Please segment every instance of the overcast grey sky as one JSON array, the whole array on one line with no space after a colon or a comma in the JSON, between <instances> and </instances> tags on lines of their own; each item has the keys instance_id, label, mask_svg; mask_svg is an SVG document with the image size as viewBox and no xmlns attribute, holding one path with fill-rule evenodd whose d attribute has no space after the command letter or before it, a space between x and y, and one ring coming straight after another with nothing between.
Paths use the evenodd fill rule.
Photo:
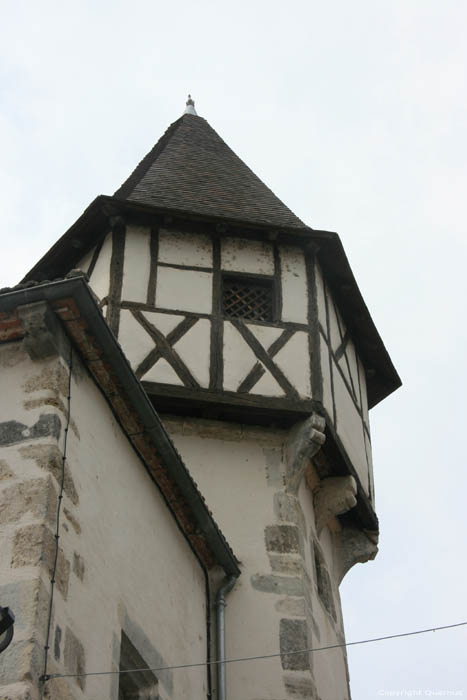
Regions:
<instances>
[{"instance_id":1,"label":"overcast grey sky","mask_svg":"<svg viewBox=\"0 0 467 700\"><path fill-rule=\"evenodd\" d=\"M0 18L0 185L1 237L0 286L14 285L99 193L112 194L172 121L180 117L188 91L194 96L198 110L248 165L311 227L338 231L372 315L405 385L372 412L377 509L381 524L381 549L376 561L351 570L341 588L348 641L467 620L465 600L466 562L465 374L466 344L465 298L467 157L466 110L467 4L460 0L367 0L210 2L181 0L172 4L146 0L2 1ZM355 647L349 651L351 682L354 700L372 700L393 691L461 691L467 696L466 644L467 629Z\"/></svg>"}]
</instances>

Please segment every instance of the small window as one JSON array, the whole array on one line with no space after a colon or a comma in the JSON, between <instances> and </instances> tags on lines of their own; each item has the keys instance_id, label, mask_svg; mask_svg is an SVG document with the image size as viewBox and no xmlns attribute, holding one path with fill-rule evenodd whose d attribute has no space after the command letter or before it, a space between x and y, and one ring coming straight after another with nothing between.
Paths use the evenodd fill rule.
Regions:
<instances>
[{"instance_id":1,"label":"small window","mask_svg":"<svg viewBox=\"0 0 467 700\"><path fill-rule=\"evenodd\" d=\"M120 658L120 669L119 682L119 689L118 700L159 700L157 679L149 669L144 660L130 641L128 637L122 631ZM137 669L148 669L142 670L134 671Z\"/></svg>"},{"instance_id":2,"label":"small window","mask_svg":"<svg viewBox=\"0 0 467 700\"><path fill-rule=\"evenodd\" d=\"M262 280L254 277L226 275L223 278L222 300L223 314L226 317L273 322L274 318L274 300L273 287L274 281L271 279Z\"/></svg>"}]
</instances>

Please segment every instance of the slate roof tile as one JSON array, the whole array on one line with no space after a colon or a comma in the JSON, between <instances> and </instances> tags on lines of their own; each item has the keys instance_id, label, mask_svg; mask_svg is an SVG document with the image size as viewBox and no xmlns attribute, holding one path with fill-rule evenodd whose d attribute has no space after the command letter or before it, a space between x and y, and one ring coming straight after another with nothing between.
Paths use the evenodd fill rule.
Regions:
<instances>
[{"instance_id":1,"label":"slate roof tile","mask_svg":"<svg viewBox=\"0 0 467 700\"><path fill-rule=\"evenodd\" d=\"M303 222L285 205L274 194L227 145L204 118L186 113L170 126L158 142L115 193L116 197L155 206L249 222L268 224L274 227L304 227Z\"/></svg>"}]
</instances>

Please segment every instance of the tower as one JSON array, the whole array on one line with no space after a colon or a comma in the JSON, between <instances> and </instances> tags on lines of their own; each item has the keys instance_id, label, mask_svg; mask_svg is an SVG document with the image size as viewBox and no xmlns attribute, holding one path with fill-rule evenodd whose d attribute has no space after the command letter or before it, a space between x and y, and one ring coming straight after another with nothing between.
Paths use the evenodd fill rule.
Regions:
<instances>
[{"instance_id":1,"label":"tower","mask_svg":"<svg viewBox=\"0 0 467 700\"><path fill-rule=\"evenodd\" d=\"M223 664L213 692L222 700L225 686L228 698L317 698L324 700L349 697L347 664L344 647L316 655L302 650L343 643L344 635L338 585L352 565L375 557L379 524L375 512L368 410L401 384L362 298L337 234L308 228L242 162L204 119L196 114L191 98L186 111L167 131L112 197L99 196L26 277L26 281L56 279L77 268L86 274L106 320L220 526L239 561L240 576L232 576L224 585L212 571L210 585L217 595L217 612L226 605L225 642L229 658L279 654L278 658L230 665L225 683Z\"/></svg>"}]
</instances>

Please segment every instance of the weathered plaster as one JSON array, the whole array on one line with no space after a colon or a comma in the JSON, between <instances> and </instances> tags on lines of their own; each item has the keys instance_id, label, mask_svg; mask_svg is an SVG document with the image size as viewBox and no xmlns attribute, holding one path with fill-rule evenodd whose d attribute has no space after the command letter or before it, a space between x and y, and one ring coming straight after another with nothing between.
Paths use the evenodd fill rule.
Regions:
<instances>
[{"instance_id":1,"label":"weathered plaster","mask_svg":"<svg viewBox=\"0 0 467 700\"><path fill-rule=\"evenodd\" d=\"M208 387L210 376L210 330L211 322L205 319L200 319L180 340L175 343L173 347L185 364L202 387Z\"/></svg>"},{"instance_id":2,"label":"weathered plaster","mask_svg":"<svg viewBox=\"0 0 467 700\"><path fill-rule=\"evenodd\" d=\"M133 368L136 369L143 360L155 346L155 342L141 325L134 317L130 310L122 309L120 313L119 334L119 341L126 356Z\"/></svg>"},{"instance_id":3,"label":"weathered plaster","mask_svg":"<svg viewBox=\"0 0 467 700\"><path fill-rule=\"evenodd\" d=\"M280 351L274 356L274 361L282 370L291 383L303 398L311 398L311 392L310 370L308 348L308 334L298 330Z\"/></svg>"},{"instance_id":4,"label":"weathered plaster","mask_svg":"<svg viewBox=\"0 0 467 700\"><path fill-rule=\"evenodd\" d=\"M150 243L150 228L141 226L128 225L126 229L122 289L121 298L125 301L129 301L146 303L147 299L149 278L151 264Z\"/></svg>"},{"instance_id":5,"label":"weathered plaster","mask_svg":"<svg viewBox=\"0 0 467 700\"><path fill-rule=\"evenodd\" d=\"M363 488L368 495L369 493L369 485L368 466L366 456L363 431L361 418L354 404L350 394L341 376L334 366L333 372L337 420L337 432L352 463L355 468Z\"/></svg>"},{"instance_id":6,"label":"weathered plaster","mask_svg":"<svg viewBox=\"0 0 467 700\"><path fill-rule=\"evenodd\" d=\"M256 356L246 343L240 334L230 322L224 322L224 326L223 341L224 345L223 349L224 369L224 389L232 391L237 390L241 382L255 365L257 361Z\"/></svg>"},{"instance_id":7,"label":"weathered plaster","mask_svg":"<svg viewBox=\"0 0 467 700\"><path fill-rule=\"evenodd\" d=\"M110 232L105 239L101 249L89 281L91 287L98 298L102 299L109 294L110 276L110 264L112 253L112 235Z\"/></svg>"},{"instance_id":8,"label":"weathered plaster","mask_svg":"<svg viewBox=\"0 0 467 700\"><path fill-rule=\"evenodd\" d=\"M212 309L212 274L207 272L164 267L159 267L157 278L156 298L158 307L166 309L210 314Z\"/></svg>"},{"instance_id":9,"label":"weathered plaster","mask_svg":"<svg viewBox=\"0 0 467 700\"><path fill-rule=\"evenodd\" d=\"M321 700L343 700L349 697L344 653L337 649L338 662L325 655L313 658L306 654L286 656L284 652L314 645L338 643L342 636L340 605L333 569L334 562L333 541L326 527L317 541L312 491L307 482L316 490L319 480L315 472L304 478L310 470L310 458L322 445L324 423L320 417L313 417L292 430L277 432L269 428L247 430L238 425L213 421L170 417L166 422L178 448L211 507L216 518L241 560L242 575L228 598L227 619L227 643L229 656L253 654L259 648L282 653L282 663L271 666L267 674L259 679L254 669L227 669L228 695L249 700L279 696L279 687L287 698L317 697ZM315 538L322 557L319 584L313 553ZM331 678L334 667L339 675L338 680ZM275 446L265 444L268 436Z\"/></svg>"},{"instance_id":10,"label":"weathered plaster","mask_svg":"<svg viewBox=\"0 0 467 700\"><path fill-rule=\"evenodd\" d=\"M221 239L221 266L223 270L244 273L249 273L270 275L274 275L274 263L272 245L264 242L235 238L225 237Z\"/></svg>"},{"instance_id":11,"label":"weathered plaster","mask_svg":"<svg viewBox=\"0 0 467 700\"><path fill-rule=\"evenodd\" d=\"M281 246L280 251L281 274L282 286L282 320L303 323L308 323L307 286L307 282L304 255L302 251L298 248Z\"/></svg>"},{"instance_id":12,"label":"weathered plaster","mask_svg":"<svg viewBox=\"0 0 467 700\"><path fill-rule=\"evenodd\" d=\"M159 232L159 251L158 260L163 263L197 267L212 267L212 246L210 238L202 234L196 234L182 233L170 230L161 229Z\"/></svg>"}]
</instances>

